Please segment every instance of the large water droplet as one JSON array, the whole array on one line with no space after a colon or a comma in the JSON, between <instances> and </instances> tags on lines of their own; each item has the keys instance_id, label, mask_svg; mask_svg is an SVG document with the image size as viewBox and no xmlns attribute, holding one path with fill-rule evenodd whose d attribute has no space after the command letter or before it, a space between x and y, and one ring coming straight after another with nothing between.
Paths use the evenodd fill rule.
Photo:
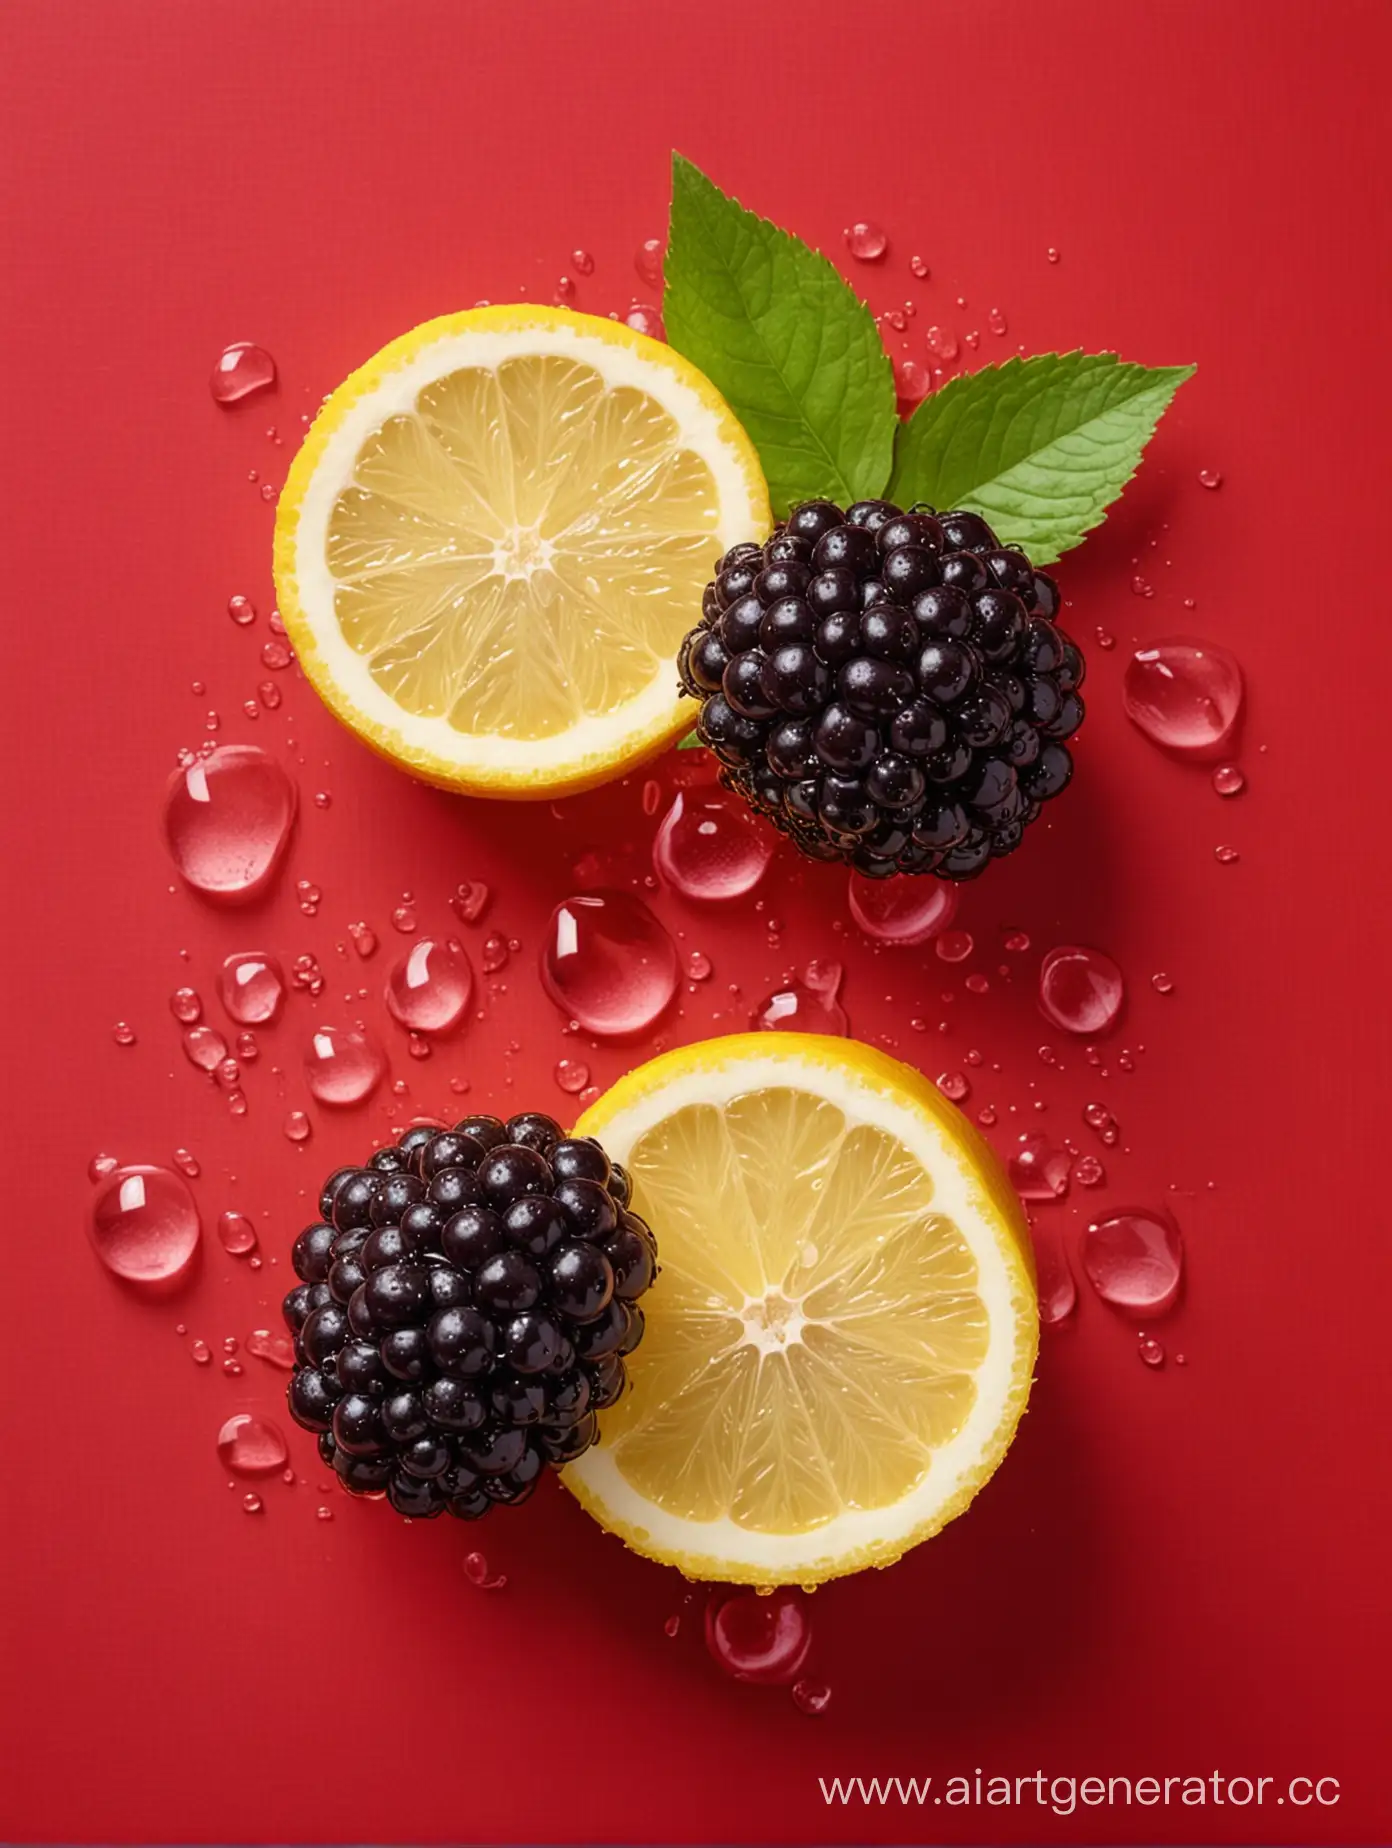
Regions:
<instances>
[{"instance_id":1,"label":"large water droplet","mask_svg":"<svg viewBox=\"0 0 1392 1848\"><path fill-rule=\"evenodd\" d=\"M808 965L801 980L791 980L773 993L752 1013L750 1025L757 1030L811 1033L843 1037L849 1034L849 1020L838 999L843 970L839 964L816 963Z\"/></svg>"},{"instance_id":2,"label":"large water droplet","mask_svg":"<svg viewBox=\"0 0 1392 1848\"><path fill-rule=\"evenodd\" d=\"M937 935L949 926L957 910L957 893L954 885L931 878L894 878L873 880L853 871L849 876L848 903L852 918L863 933L876 941L902 946L921 944Z\"/></svg>"},{"instance_id":3,"label":"large water droplet","mask_svg":"<svg viewBox=\"0 0 1392 1848\"><path fill-rule=\"evenodd\" d=\"M1123 1209L1088 1226L1082 1245L1082 1265L1091 1284L1103 1301L1137 1316L1155 1316L1172 1307L1180 1290L1183 1264L1183 1242L1178 1226L1163 1212L1147 1209Z\"/></svg>"},{"instance_id":4,"label":"large water droplet","mask_svg":"<svg viewBox=\"0 0 1392 1848\"><path fill-rule=\"evenodd\" d=\"M1067 1150L1057 1147L1041 1136L1026 1136L1010 1156L1008 1165L1011 1179L1018 1194L1023 1200L1040 1201L1061 1199L1067 1195L1072 1159Z\"/></svg>"},{"instance_id":5,"label":"large water droplet","mask_svg":"<svg viewBox=\"0 0 1392 1848\"><path fill-rule=\"evenodd\" d=\"M787 1684L797 1679L811 1645L811 1622L808 1596L795 1586L782 1586L766 1597L748 1588L718 1588L712 1593L705 1612L705 1637L708 1649L719 1666L735 1680L761 1684Z\"/></svg>"},{"instance_id":6,"label":"large water droplet","mask_svg":"<svg viewBox=\"0 0 1392 1848\"><path fill-rule=\"evenodd\" d=\"M133 1165L117 1169L104 1180L93 1200L88 1229L99 1258L115 1274L134 1283L168 1283L178 1278L190 1263L199 1244L200 1224L197 1208L189 1188L179 1175L156 1166Z\"/></svg>"},{"instance_id":7,"label":"large water droplet","mask_svg":"<svg viewBox=\"0 0 1392 1848\"><path fill-rule=\"evenodd\" d=\"M229 1016L241 1025L259 1025L272 1021L279 1012L285 993L284 977L278 960L267 952L250 951L230 955L223 964L220 976L221 999Z\"/></svg>"},{"instance_id":8,"label":"large water droplet","mask_svg":"<svg viewBox=\"0 0 1392 1848\"><path fill-rule=\"evenodd\" d=\"M678 792L654 840L653 859L657 872L672 888L688 898L709 901L729 900L745 895L758 884L773 857L773 833L753 818L744 802L719 788L713 790Z\"/></svg>"},{"instance_id":9,"label":"large water droplet","mask_svg":"<svg viewBox=\"0 0 1392 1848\"><path fill-rule=\"evenodd\" d=\"M1118 966L1105 954L1085 947L1061 946L1048 953L1041 964L1039 983L1039 1006L1046 1019L1063 1030L1080 1035L1104 1034L1114 1025L1121 1010L1125 990L1124 979Z\"/></svg>"},{"instance_id":10,"label":"large water droplet","mask_svg":"<svg viewBox=\"0 0 1392 1848\"><path fill-rule=\"evenodd\" d=\"M613 889L568 898L553 911L539 965L544 988L564 1014L589 1032L606 1037L624 1037L651 1027L670 1003L679 984L677 951L665 928L639 899Z\"/></svg>"},{"instance_id":11,"label":"large water droplet","mask_svg":"<svg viewBox=\"0 0 1392 1848\"><path fill-rule=\"evenodd\" d=\"M245 1256L256 1249L258 1241L254 1224L248 1217L228 1208L220 1214L217 1225L219 1238L223 1248L233 1255Z\"/></svg>"},{"instance_id":12,"label":"large water droplet","mask_svg":"<svg viewBox=\"0 0 1392 1848\"><path fill-rule=\"evenodd\" d=\"M217 1434L218 1458L227 1469L242 1475L268 1474L285 1467L288 1455L286 1441L280 1430L272 1421L240 1412L227 1419Z\"/></svg>"},{"instance_id":13,"label":"large water droplet","mask_svg":"<svg viewBox=\"0 0 1392 1848\"><path fill-rule=\"evenodd\" d=\"M273 384L277 375L273 357L263 348L247 341L228 345L219 355L210 380L210 388L215 401L224 405L234 403Z\"/></svg>"},{"instance_id":14,"label":"large water droplet","mask_svg":"<svg viewBox=\"0 0 1392 1848\"><path fill-rule=\"evenodd\" d=\"M167 842L179 872L188 884L205 895L229 899L248 899L265 887L283 855L293 824L296 805L295 787L278 761L257 746L222 746L174 774L165 798L164 825Z\"/></svg>"},{"instance_id":15,"label":"large water droplet","mask_svg":"<svg viewBox=\"0 0 1392 1848\"><path fill-rule=\"evenodd\" d=\"M850 226L845 233L845 239L851 255L860 261L869 262L877 261L884 256L888 246L888 237L882 227L872 221L861 221Z\"/></svg>"},{"instance_id":16,"label":"large water droplet","mask_svg":"<svg viewBox=\"0 0 1392 1848\"><path fill-rule=\"evenodd\" d=\"M1169 751L1192 759L1220 756L1236 730L1242 707L1243 685L1239 663L1225 648L1200 640L1173 637L1137 650L1126 668L1122 701L1127 715L1148 738Z\"/></svg>"},{"instance_id":17,"label":"large water droplet","mask_svg":"<svg viewBox=\"0 0 1392 1848\"><path fill-rule=\"evenodd\" d=\"M467 955L440 940L421 938L393 965L386 984L386 1000L389 1011L401 1024L416 1032L443 1034L458 1025L468 1006L472 990L472 969Z\"/></svg>"},{"instance_id":18,"label":"large water droplet","mask_svg":"<svg viewBox=\"0 0 1392 1848\"><path fill-rule=\"evenodd\" d=\"M377 1044L364 1029L324 1026L314 1029L305 1057L305 1074L310 1091L319 1102L344 1108L361 1103L375 1090L386 1071L386 1059Z\"/></svg>"}]
</instances>

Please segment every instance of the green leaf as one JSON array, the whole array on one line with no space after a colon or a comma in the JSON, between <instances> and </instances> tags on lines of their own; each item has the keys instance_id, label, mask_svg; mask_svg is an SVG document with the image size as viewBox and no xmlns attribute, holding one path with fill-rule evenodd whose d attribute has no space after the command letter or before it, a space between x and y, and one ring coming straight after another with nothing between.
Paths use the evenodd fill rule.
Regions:
<instances>
[{"instance_id":1,"label":"green leaf","mask_svg":"<svg viewBox=\"0 0 1392 1848\"><path fill-rule=\"evenodd\" d=\"M953 380L923 402L899 433L890 497L906 506L918 501L943 509L970 508L987 518L1003 542L1021 545L1037 566L1051 563L1097 525L1134 472L1145 445L1178 388L1195 371L1192 366L1152 368L1120 361L1116 355L1073 352L1014 359Z\"/></svg>"},{"instance_id":2,"label":"green leaf","mask_svg":"<svg viewBox=\"0 0 1392 1848\"><path fill-rule=\"evenodd\" d=\"M693 164L674 153L672 201L663 313L670 343L714 381L758 449L776 515L802 499L826 496L846 503L882 492L891 468L897 405L892 369L870 312L826 258L722 193Z\"/></svg>"},{"instance_id":3,"label":"green leaf","mask_svg":"<svg viewBox=\"0 0 1392 1848\"><path fill-rule=\"evenodd\" d=\"M696 732L692 731L679 741L674 749L681 751L699 748L706 748Z\"/></svg>"}]
</instances>

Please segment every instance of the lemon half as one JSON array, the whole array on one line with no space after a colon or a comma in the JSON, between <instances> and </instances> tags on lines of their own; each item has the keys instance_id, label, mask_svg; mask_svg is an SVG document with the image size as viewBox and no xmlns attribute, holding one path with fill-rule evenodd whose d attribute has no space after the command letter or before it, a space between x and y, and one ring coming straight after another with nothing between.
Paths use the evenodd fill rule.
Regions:
<instances>
[{"instance_id":1,"label":"lemon half","mask_svg":"<svg viewBox=\"0 0 1392 1848\"><path fill-rule=\"evenodd\" d=\"M490 796L551 797L602 781L689 730L693 708L680 700L675 658L719 554L737 541L764 537L772 516L754 446L709 380L667 346L614 321L526 304L476 309L431 321L390 343L335 391L313 424L280 496L274 541L278 602L303 668L325 703L365 741L427 781Z\"/></svg>"},{"instance_id":2,"label":"lemon half","mask_svg":"<svg viewBox=\"0 0 1392 1848\"><path fill-rule=\"evenodd\" d=\"M595 1518L637 1550L698 1578L766 1585L816 1582L894 1560L961 1512L1002 1460L1026 1404L1037 1346L1037 1310L1027 1226L1004 1171L975 1129L919 1074L866 1045L834 1038L754 1033L669 1052L621 1080L583 1116L576 1133L596 1135L633 1176L635 1205L658 1235L660 1274L643 1302L647 1332L628 1363L632 1390L601 1417L600 1443L563 1471L563 1479Z\"/></svg>"}]
</instances>

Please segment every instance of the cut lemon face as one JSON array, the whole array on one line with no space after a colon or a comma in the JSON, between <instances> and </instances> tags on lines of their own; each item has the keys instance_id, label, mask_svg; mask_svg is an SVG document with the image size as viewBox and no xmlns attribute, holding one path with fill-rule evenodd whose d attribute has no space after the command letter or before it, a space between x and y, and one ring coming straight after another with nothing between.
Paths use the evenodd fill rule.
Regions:
<instances>
[{"instance_id":1,"label":"cut lemon face","mask_svg":"<svg viewBox=\"0 0 1392 1848\"><path fill-rule=\"evenodd\" d=\"M294 462L279 502L274 552L278 602L304 670L328 706L365 741L427 781L492 796L549 797L601 782L690 729L692 708L680 700L675 658L720 553L736 542L765 535L771 523L766 486L751 442L709 380L668 347L617 323L560 309L517 306L480 308L427 323L387 346L331 395Z\"/></svg>"},{"instance_id":2,"label":"cut lemon face","mask_svg":"<svg viewBox=\"0 0 1392 1848\"><path fill-rule=\"evenodd\" d=\"M813 1583L893 1560L961 1512L1002 1459L1027 1401L1037 1344L1037 1310L1027 1226L1004 1171L972 1126L919 1074L867 1046L836 1038L756 1033L672 1051L623 1079L584 1115L576 1133L594 1134L633 1177L635 1206L658 1236L660 1275L643 1301L647 1331L628 1363L632 1389L601 1417L601 1441L563 1472L563 1479L596 1519L638 1551L703 1579L760 1584Z\"/></svg>"}]
</instances>

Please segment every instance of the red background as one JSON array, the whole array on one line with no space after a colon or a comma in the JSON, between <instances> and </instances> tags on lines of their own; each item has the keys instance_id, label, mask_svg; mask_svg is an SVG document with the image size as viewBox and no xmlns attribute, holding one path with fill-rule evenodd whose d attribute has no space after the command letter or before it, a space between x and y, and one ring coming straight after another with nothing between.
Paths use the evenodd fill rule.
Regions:
<instances>
[{"instance_id":1,"label":"red background","mask_svg":"<svg viewBox=\"0 0 1392 1848\"><path fill-rule=\"evenodd\" d=\"M1386 456L1385 15L1374 5L1020 2L947 6L485 5L23 0L5 24L5 858L4 1603L0 1834L66 1840L823 1839L1366 1841L1386 1838L1388 1584L1385 912ZM212 1437L232 1409L276 1410L283 1377L250 1358L240 1379L191 1364L189 1346L269 1322L315 1179L411 1110L524 1099L560 1109L554 1061L582 1055L603 1084L644 1052L576 1047L534 979L544 920L587 848L631 848L619 874L640 878L652 829L634 783L551 811L464 803L418 788L340 733L291 669L281 711L246 721L268 628L271 510L247 475L280 481L303 411L389 336L478 297L547 299L577 243L597 257L577 304L604 312L645 296L631 253L662 227L670 148L842 259L878 309L913 298L912 352L929 322L983 333L977 359L1080 345L1198 366L1122 505L1060 574L1092 666L1078 784L1023 852L963 898L986 996L926 950L873 953L847 923L841 877L777 862L762 911L702 914L665 893L653 905L717 971L664 1031L669 1044L737 1026L786 966L837 956L853 1028L931 1071L967 1069L1005 1150L1026 1122L1095 1149L1079 1111L1097 1094L1123 1124L1106 1191L1038 1214L1068 1240L1099 1202L1170 1201L1189 1242L1188 1286L1156 1373L1085 1285L1074 1325L1047 1332L1032 1412L1006 1466L967 1518L898 1567L818 1594L814 1667L835 1691L822 1720L720 1677L674 1575L624 1554L557 1488L477 1533L323 1495L310 1439L291 1436L304 1487L271 1482L256 1520L228 1493ZM291 763L306 798L285 878L263 907L231 916L176 890L156 824L164 778L211 708ZM1338 1777L1334 1809L826 1809L816 1774L974 1771ZM1179 630L1232 646L1249 675L1244 797L1220 802L1203 771L1164 761L1121 717L1119 678L1130 645ZM206 1251L200 1278L177 1302L139 1302L98 1269L83 1233L92 1153L162 1161L181 1143L199 1156ZM399 894L416 893L423 932L453 929L445 898L464 877L495 888L486 924L522 944L463 1036L417 1065L378 1005ZM181 1056L167 996L190 979L213 1001L220 958L252 946L320 956L329 986L265 1034L243 1121ZM317 1124L303 1155L282 1137L309 1022L365 1015L411 1094ZM1131 1001L1100 1078L1072 1044L1044 1066L1032 971L1052 942L1104 946L1127 970ZM205 382L222 344L250 337L277 355L279 391L219 412ZM253 1215L272 1264L252 1273L211 1232L227 1204ZM840 232L865 215L891 232L883 265L852 264ZM482 1594L460 1569L480 1539L509 1588ZM369 965L334 950L359 916L384 939ZM324 888L317 919L296 910L297 877ZM223 613L237 591L262 611L247 631ZM1029 955L1002 955L1005 927L1029 931Z\"/></svg>"}]
</instances>

